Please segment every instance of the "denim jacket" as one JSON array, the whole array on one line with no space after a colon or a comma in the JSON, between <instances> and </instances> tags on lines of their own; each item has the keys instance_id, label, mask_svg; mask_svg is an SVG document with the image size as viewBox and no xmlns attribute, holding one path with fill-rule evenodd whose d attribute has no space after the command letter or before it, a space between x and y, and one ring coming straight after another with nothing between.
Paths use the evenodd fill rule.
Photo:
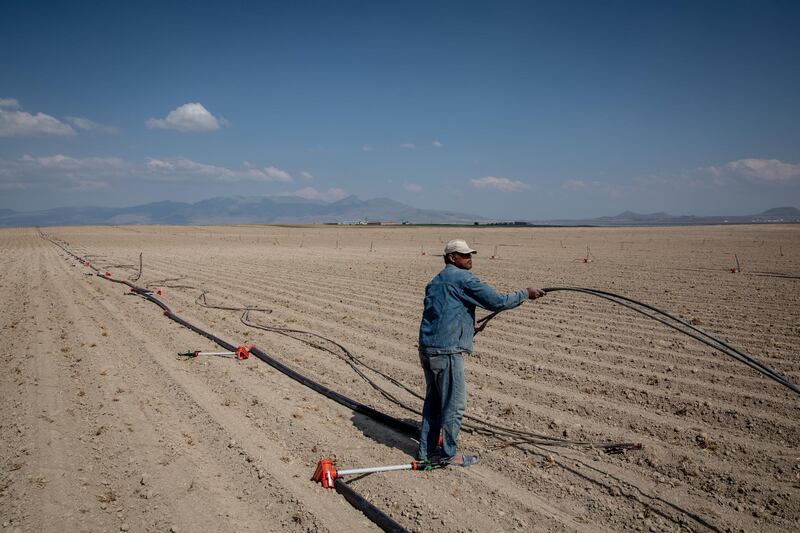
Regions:
<instances>
[{"instance_id":1,"label":"denim jacket","mask_svg":"<svg viewBox=\"0 0 800 533\"><path fill-rule=\"evenodd\" d=\"M475 322L475 308L478 306L490 311L507 310L518 306L529 297L526 289L503 295L468 271L449 264L426 285L424 308L419 335L419 352L425 355L447 354L465 352L472 353Z\"/></svg>"}]
</instances>

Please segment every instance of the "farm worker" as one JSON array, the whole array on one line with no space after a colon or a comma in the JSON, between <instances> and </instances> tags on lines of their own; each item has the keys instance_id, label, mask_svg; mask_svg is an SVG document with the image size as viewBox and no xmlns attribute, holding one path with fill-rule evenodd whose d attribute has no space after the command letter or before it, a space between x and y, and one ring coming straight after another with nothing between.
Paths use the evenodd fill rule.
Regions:
<instances>
[{"instance_id":1,"label":"farm worker","mask_svg":"<svg viewBox=\"0 0 800 533\"><path fill-rule=\"evenodd\" d=\"M473 249L461 238L447 242L444 251L445 267L426 286L423 314L419 334L419 353L426 383L426 388L418 453L419 460L438 459L452 465L467 467L479 462L479 456L458 452L456 443L466 406L466 396L463 358L472 352L474 334L481 330L475 320L475 308L479 307L494 312L518 307L527 299L535 299L545 295L541 289L529 288L503 295L471 273ZM441 449L437 448L440 433L442 437Z\"/></svg>"}]
</instances>

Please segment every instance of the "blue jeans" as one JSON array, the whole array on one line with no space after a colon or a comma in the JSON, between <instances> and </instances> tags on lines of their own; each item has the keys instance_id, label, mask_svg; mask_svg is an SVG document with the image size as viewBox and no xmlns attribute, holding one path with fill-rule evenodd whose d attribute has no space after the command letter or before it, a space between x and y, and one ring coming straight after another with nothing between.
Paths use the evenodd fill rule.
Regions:
<instances>
[{"instance_id":1,"label":"blue jeans","mask_svg":"<svg viewBox=\"0 0 800 533\"><path fill-rule=\"evenodd\" d=\"M420 360L426 383L426 394L423 409L423 416L419 443L418 458L424 460L437 449L440 432L442 436L442 459L449 459L456 455L456 443L466 405L466 396L464 372L464 353L428 355L420 354Z\"/></svg>"}]
</instances>

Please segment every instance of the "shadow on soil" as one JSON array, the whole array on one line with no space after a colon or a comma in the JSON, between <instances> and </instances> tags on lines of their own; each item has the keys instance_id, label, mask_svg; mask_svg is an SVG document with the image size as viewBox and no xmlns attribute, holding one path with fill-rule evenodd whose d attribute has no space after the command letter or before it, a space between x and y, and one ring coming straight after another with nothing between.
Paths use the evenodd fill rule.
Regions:
<instances>
[{"instance_id":1,"label":"shadow on soil","mask_svg":"<svg viewBox=\"0 0 800 533\"><path fill-rule=\"evenodd\" d=\"M414 458L416 454L418 446L417 440L398 432L394 431L364 415L358 413L354 413L351 418L353 425L357 428L368 438L381 444L395 448ZM416 423L416 420L409 420L407 422Z\"/></svg>"}]
</instances>

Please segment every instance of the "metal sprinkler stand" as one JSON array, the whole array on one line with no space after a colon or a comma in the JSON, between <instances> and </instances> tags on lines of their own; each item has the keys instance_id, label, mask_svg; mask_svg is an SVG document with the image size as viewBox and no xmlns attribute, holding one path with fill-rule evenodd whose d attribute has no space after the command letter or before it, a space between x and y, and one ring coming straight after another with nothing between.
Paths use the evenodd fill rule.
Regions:
<instances>
[{"instance_id":1,"label":"metal sprinkler stand","mask_svg":"<svg viewBox=\"0 0 800 533\"><path fill-rule=\"evenodd\" d=\"M433 464L428 461L415 461L405 464L337 470L335 466L335 460L328 458L324 458L319 461L314 474L311 480L321 483L324 488L334 488L334 483L337 478L350 475L356 475L380 472L408 470L427 471L442 467L438 464Z\"/></svg>"},{"instance_id":2,"label":"metal sprinkler stand","mask_svg":"<svg viewBox=\"0 0 800 533\"><path fill-rule=\"evenodd\" d=\"M249 359L250 352L256 345L245 346L243 345L237 348L235 352L228 351L222 352L189 351L182 353L178 353L179 356L191 357L208 356L215 356L227 358L233 358L239 360Z\"/></svg>"}]
</instances>

